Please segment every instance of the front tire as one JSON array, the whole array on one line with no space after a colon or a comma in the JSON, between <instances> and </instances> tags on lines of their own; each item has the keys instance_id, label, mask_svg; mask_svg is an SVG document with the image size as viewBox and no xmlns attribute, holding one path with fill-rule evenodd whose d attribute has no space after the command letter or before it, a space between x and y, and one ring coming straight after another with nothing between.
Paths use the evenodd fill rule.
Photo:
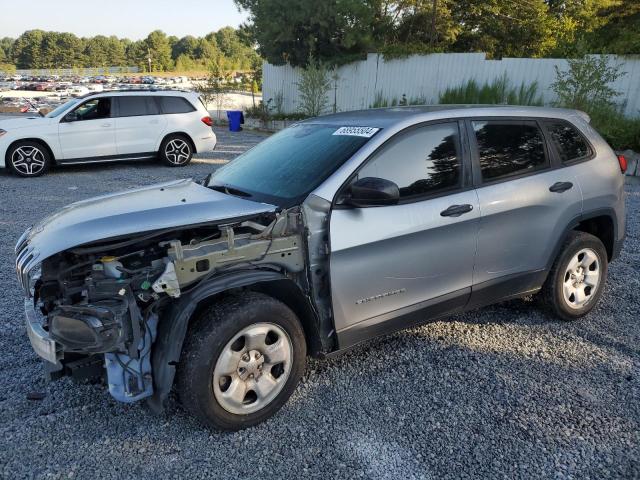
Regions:
<instances>
[{"instance_id":1,"label":"front tire","mask_svg":"<svg viewBox=\"0 0 640 480\"><path fill-rule=\"evenodd\" d=\"M39 142L33 141L21 141L16 143L8 150L6 158L6 163L9 169L15 174L22 177L36 177L42 175L50 168L51 162L51 157L47 148Z\"/></svg>"},{"instance_id":2,"label":"front tire","mask_svg":"<svg viewBox=\"0 0 640 480\"><path fill-rule=\"evenodd\" d=\"M603 292L608 270L608 259L606 250L599 238L587 233L573 230L569 235L548 276L541 293L542 300L546 308L561 319L569 321L578 319L589 313L598 302Z\"/></svg>"},{"instance_id":3,"label":"front tire","mask_svg":"<svg viewBox=\"0 0 640 480\"><path fill-rule=\"evenodd\" d=\"M159 155L162 162L166 165L172 167L182 167L187 165L191 161L193 154L193 149L191 141L183 135L177 134L173 134L166 137L161 144Z\"/></svg>"},{"instance_id":4,"label":"front tire","mask_svg":"<svg viewBox=\"0 0 640 480\"><path fill-rule=\"evenodd\" d=\"M230 296L213 305L202 314L191 327L186 338L177 374L177 389L183 407L206 424L217 429L235 431L255 425L274 415L290 397L304 372L306 360L306 342L300 323L296 316L286 305L264 294L249 292L239 296Z\"/></svg>"}]
</instances>

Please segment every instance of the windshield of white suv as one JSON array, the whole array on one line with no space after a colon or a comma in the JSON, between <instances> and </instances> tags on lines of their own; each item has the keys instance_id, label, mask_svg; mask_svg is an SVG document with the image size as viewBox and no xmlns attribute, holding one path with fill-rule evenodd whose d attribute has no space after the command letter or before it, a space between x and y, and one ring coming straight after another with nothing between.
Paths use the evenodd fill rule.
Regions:
<instances>
[{"instance_id":1,"label":"windshield of white suv","mask_svg":"<svg viewBox=\"0 0 640 480\"><path fill-rule=\"evenodd\" d=\"M63 112L73 105L77 104L80 100L76 98L64 103L53 110L46 115L44 116L47 118L54 118L58 116Z\"/></svg>"},{"instance_id":2,"label":"windshield of white suv","mask_svg":"<svg viewBox=\"0 0 640 480\"><path fill-rule=\"evenodd\" d=\"M208 186L242 196L283 206L295 204L319 185L340 166L364 145L379 129L368 127L346 127L312 124L299 124L288 128L268 138L211 175Z\"/></svg>"}]
</instances>

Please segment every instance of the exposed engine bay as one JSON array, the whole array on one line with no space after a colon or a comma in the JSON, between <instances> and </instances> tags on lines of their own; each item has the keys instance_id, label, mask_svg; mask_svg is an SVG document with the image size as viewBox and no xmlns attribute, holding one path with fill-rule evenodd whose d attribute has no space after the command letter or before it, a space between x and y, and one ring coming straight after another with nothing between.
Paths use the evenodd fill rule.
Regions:
<instances>
[{"instance_id":1,"label":"exposed engine bay","mask_svg":"<svg viewBox=\"0 0 640 480\"><path fill-rule=\"evenodd\" d=\"M151 396L154 390L151 354L163 308L208 278L229 270L248 267L274 269L293 276L305 269L301 214L297 211L285 210L279 213L265 213L227 224L196 226L147 233L128 238L118 238L73 248L53 255L42 262L40 278L35 282L33 292L35 305L45 317L43 327L62 349L65 359L91 359L105 370L111 395L121 402L132 402Z\"/></svg>"}]
</instances>

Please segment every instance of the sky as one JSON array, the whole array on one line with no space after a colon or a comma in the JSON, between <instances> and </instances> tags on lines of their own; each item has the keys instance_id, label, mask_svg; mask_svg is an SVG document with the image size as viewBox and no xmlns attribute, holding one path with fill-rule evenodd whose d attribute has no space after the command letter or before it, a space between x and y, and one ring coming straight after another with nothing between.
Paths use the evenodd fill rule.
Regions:
<instances>
[{"instance_id":1,"label":"sky","mask_svg":"<svg viewBox=\"0 0 640 480\"><path fill-rule=\"evenodd\" d=\"M240 13L232 0L61 0L27 0L25 4L28 8L19 7L23 3L15 0L0 0L0 37L17 37L26 30L37 29L74 33L79 36L114 35L135 40L146 37L149 32L159 29L170 35L181 37L187 35L201 36L225 26L236 27L246 20L246 13Z\"/></svg>"}]
</instances>

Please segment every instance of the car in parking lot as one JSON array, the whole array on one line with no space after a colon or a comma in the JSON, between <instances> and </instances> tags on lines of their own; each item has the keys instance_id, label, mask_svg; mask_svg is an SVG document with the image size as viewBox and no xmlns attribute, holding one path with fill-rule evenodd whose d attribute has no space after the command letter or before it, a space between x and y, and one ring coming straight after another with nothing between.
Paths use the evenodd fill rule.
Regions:
<instances>
[{"instance_id":1,"label":"car in parking lot","mask_svg":"<svg viewBox=\"0 0 640 480\"><path fill-rule=\"evenodd\" d=\"M537 295L542 306L561 320L576 320L593 310L603 293L609 263L618 256L625 237L624 163L590 125L586 115L578 111L529 107L405 107L336 114L303 121L267 139L200 182L180 180L74 203L28 229L16 244L16 271L24 291L28 338L52 378L106 376L110 395L124 403L145 399L152 410L161 411L174 384L184 408L212 427L234 430L254 425L273 415L289 399L304 371L307 354L320 357L336 355L372 338L420 323L509 299Z\"/></svg>"},{"instance_id":2,"label":"car in parking lot","mask_svg":"<svg viewBox=\"0 0 640 480\"><path fill-rule=\"evenodd\" d=\"M86 95L70 100L44 116L0 120L0 167L5 167L21 177L35 177L43 174L53 165L104 162L123 160L159 158L165 165L176 167L187 165L194 153L212 151L216 144L216 137L212 129L213 120L196 93L177 91L124 91L105 91Z\"/></svg>"}]
</instances>

